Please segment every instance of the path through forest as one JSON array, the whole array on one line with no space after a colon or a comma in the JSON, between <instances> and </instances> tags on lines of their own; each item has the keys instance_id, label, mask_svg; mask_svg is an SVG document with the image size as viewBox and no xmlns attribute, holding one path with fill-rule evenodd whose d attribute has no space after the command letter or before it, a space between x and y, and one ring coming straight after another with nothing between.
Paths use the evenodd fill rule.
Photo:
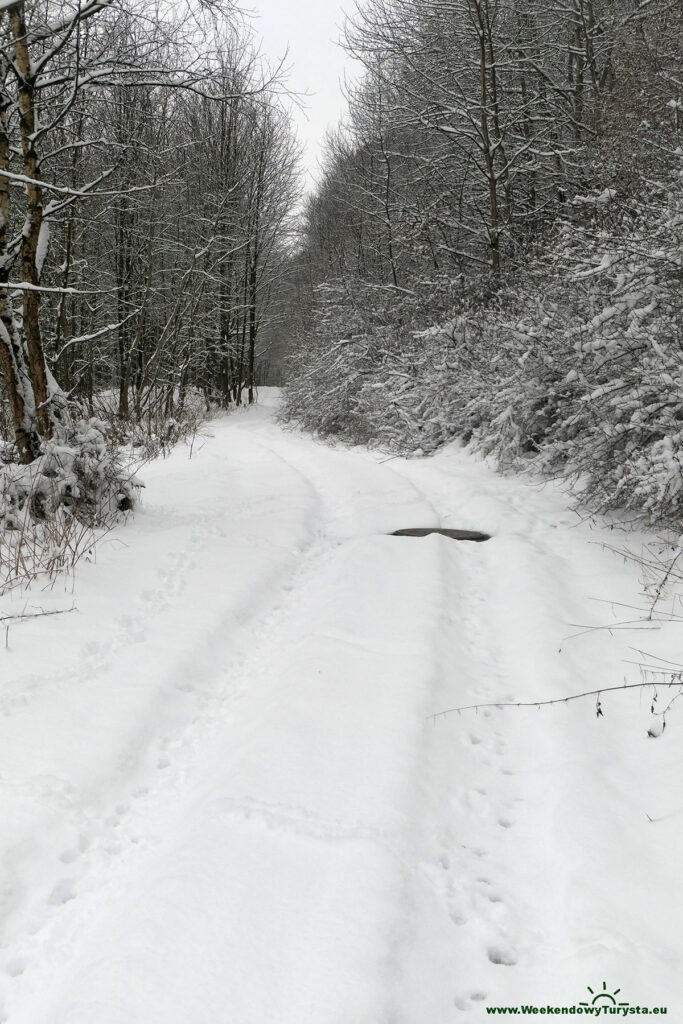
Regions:
<instances>
[{"instance_id":1,"label":"path through forest","mask_svg":"<svg viewBox=\"0 0 683 1024\"><path fill-rule=\"evenodd\" d=\"M432 458L410 461L360 449L332 448L275 424L272 393L260 407L215 420L204 439L145 469L144 508L99 546L96 564L81 564L75 585L2 598L0 613L20 607L77 610L12 626L0 662L0 853L0 1021L10 1024L434 1024L484 1020L491 1005L578 1003L604 982L632 1003L683 1008L681 862L680 711L661 739L648 738L650 694L605 697L600 721L590 701L549 708L429 716L458 704L550 698L638 678L633 645L673 656L675 636L668 628L646 635L580 628L632 617L608 602L640 603L638 571L601 545L642 543L581 521L558 488L499 476L455 446ZM493 539L480 544L386 536L397 528L431 525L486 530Z\"/></svg>"}]
</instances>

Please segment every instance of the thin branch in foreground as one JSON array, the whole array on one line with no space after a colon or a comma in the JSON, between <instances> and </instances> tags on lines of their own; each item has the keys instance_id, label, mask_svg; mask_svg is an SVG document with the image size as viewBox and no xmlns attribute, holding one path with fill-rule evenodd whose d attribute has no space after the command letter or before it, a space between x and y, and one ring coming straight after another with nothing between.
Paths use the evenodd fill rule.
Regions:
<instances>
[{"instance_id":1,"label":"thin branch in foreground","mask_svg":"<svg viewBox=\"0 0 683 1024\"><path fill-rule=\"evenodd\" d=\"M654 631L659 630L662 626L654 624L651 620L645 619L635 619L633 620L617 623L610 623L593 626L586 626L576 623L569 623L569 625L580 629L580 632L567 636L563 642L594 632L604 630L611 632L617 630L625 630Z\"/></svg>"},{"instance_id":2,"label":"thin branch in foreground","mask_svg":"<svg viewBox=\"0 0 683 1024\"><path fill-rule=\"evenodd\" d=\"M13 614L0 616L0 622L25 620L30 619L65 614L77 610L74 604L71 608L46 611L41 609L40 611L29 613L24 612Z\"/></svg>"},{"instance_id":3,"label":"thin branch in foreground","mask_svg":"<svg viewBox=\"0 0 683 1024\"><path fill-rule=\"evenodd\" d=\"M427 716L427 720L434 720L452 713L459 713L471 710L517 708L538 708L551 705L568 703L572 701L594 696L599 699L601 695L608 692L641 689L646 687L661 686L671 687L677 684L683 684L683 672L673 674L669 682L656 683L651 680L638 683L620 685L600 688L554 699L522 702L500 702L482 703L456 707L452 708ZM648 670L654 672L658 671L662 674L670 674L664 670Z\"/></svg>"}]
</instances>

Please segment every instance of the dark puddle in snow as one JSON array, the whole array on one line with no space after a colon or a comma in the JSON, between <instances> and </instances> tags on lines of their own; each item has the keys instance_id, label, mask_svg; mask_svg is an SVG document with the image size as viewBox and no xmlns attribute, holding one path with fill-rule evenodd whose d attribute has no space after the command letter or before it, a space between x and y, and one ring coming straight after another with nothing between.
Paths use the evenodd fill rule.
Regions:
<instances>
[{"instance_id":1,"label":"dark puddle in snow","mask_svg":"<svg viewBox=\"0 0 683 1024\"><path fill-rule=\"evenodd\" d=\"M395 531L391 534L392 536L415 537L423 537L432 534L438 534L456 540L462 540L478 542L482 542L490 539L490 535L482 532L461 529L439 528L408 528Z\"/></svg>"}]
</instances>

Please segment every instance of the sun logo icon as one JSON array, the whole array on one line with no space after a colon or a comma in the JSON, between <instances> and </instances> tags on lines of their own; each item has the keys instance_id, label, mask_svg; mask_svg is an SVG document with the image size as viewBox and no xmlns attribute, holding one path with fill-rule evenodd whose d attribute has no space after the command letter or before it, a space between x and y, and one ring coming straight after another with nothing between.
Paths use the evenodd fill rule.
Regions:
<instances>
[{"instance_id":1,"label":"sun logo icon","mask_svg":"<svg viewBox=\"0 0 683 1024\"><path fill-rule=\"evenodd\" d=\"M586 1006L607 1005L625 1007L629 1006L629 1002L617 1002L617 997L621 990L618 988L612 993L607 991L606 982L603 981L602 990L596 994L590 986L586 987L593 997L591 1004L583 1000L579 1005Z\"/></svg>"}]
</instances>

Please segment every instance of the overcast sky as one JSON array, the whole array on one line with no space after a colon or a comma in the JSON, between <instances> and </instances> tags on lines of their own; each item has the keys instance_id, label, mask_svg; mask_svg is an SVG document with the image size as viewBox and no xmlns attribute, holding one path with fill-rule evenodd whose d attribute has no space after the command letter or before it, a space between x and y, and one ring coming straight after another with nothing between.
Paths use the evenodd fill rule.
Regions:
<instances>
[{"instance_id":1,"label":"overcast sky","mask_svg":"<svg viewBox=\"0 0 683 1024\"><path fill-rule=\"evenodd\" d=\"M310 93L304 100L307 110L294 113L299 135L306 148L304 162L310 186L316 173L325 129L336 125L345 109L341 87L347 61L344 51L337 45L343 22L343 10L352 11L352 0L247 0L245 7L254 11L253 26L263 38L263 53L273 60L280 58L289 47L290 86L295 92Z\"/></svg>"}]
</instances>

